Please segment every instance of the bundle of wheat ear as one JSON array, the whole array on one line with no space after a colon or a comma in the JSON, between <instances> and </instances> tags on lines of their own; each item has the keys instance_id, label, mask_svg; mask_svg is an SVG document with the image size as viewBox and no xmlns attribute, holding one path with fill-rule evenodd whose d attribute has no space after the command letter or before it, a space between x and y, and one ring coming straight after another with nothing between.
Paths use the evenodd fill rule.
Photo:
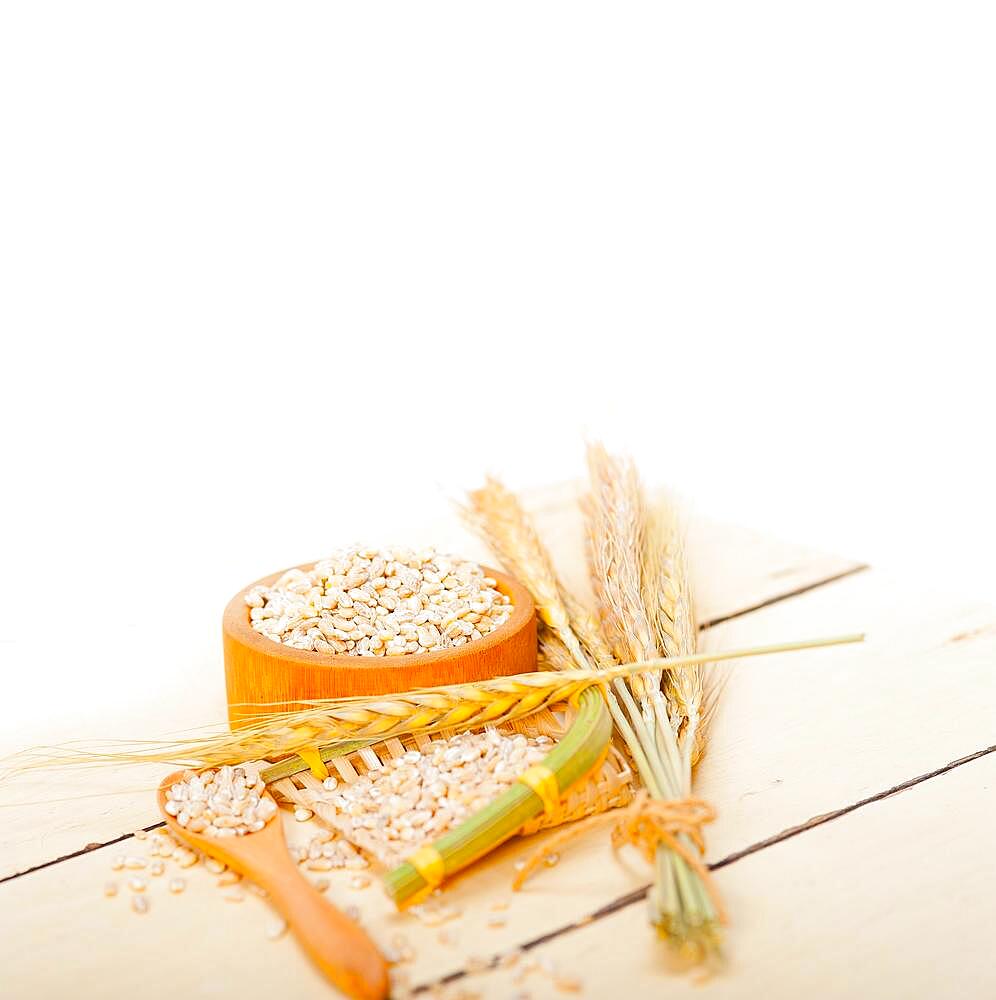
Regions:
<instances>
[{"instance_id":1,"label":"bundle of wheat ear","mask_svg":"<svg viewBox=\"0 0 996 1000\"><path fill-rule=\"evenodd\" d=\"M676 671L665 669L620 676L613 674L618 664L632 662L681 662L695 652L697 631L678 517L669 503L648 507L634 464L611 457L600 445L588 447L590 492L583 500L589 573L597 608L585 608L562 587L548 554L518 499L494 479L470 495L466 516L510 572L532 592L541 620L541 655L548 664L561 669L604 670L607 682L603 690L618 741L632 761L644 790L614 830L614 843L629 842L640 848L655 868L655 881L648 897L651 920L683 957L699 962L718 951L724 912L704 864L702 825L714 817L710 806L691 795L692 768L705 751L707 718L715 704L716 687L707 699L698 667Z\"/></svg>"}]
</instances>

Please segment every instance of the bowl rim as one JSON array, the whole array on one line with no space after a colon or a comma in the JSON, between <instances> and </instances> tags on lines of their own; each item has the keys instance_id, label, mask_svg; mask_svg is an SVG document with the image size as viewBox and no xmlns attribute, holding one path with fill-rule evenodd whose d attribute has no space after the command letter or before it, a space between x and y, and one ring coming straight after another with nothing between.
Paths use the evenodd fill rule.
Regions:
<instances>
[{"instance_id":1,"label":"bowl rim","mask_svg":"<svg viewBox=\"0 0 996 1000\"><path fill-rule=\"evenodd\" d=\"M509 620L487 635L459 646L425 653L409 653L396 656L367 656L351 654L329 654L286 646L262 635L250 626L249 607L244 600L246 592L258 585L269 586L291 569L311 570L319 559L270 574L241 588L227 604L223 617L223 631L244 646L263 656L313 668L383 669L389 665L427 665L446 662L493 649L529 625L535 616L533 600L526 588L513 577L491 567L480 565L486 576L495 579L498 590L510 598L513 610Z\"/></svg>"}]
</instances>

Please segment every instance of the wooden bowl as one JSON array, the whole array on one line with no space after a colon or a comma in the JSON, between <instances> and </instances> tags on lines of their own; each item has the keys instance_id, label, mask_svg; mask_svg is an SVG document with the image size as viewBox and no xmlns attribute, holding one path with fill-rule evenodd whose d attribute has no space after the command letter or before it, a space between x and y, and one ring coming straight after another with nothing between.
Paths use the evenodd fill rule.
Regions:
<instances>
[{"instance_id":1,"label":"wooden bowl","mask_svg":"<svg viewBox=\"0 0 996 1000\"><path fill-rule=\"evenodd\" d=\"M515 579L485 566L486 575L496 580L498 590L510 598L514 609L508 621L490 634L459 647L419 654L383 657L326 654L283 646L252 630L244 594L255 585L271 585L287 571L277 572L243 588L227 605L223 619L224 656L230 721L233 725L259 714L301 707L300 701L393 693L420 687L469 682L535 670L537 661L536 615L530 594ZM306 570L315 565L311 563L296 568Z\"/></svg>"}]
</instances>

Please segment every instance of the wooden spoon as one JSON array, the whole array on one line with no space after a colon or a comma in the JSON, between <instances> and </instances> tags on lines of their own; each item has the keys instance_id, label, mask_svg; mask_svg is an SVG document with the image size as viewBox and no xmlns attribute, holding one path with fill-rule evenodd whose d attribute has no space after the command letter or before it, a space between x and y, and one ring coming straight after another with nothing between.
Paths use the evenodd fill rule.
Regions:
<instances>
[{"instance_id":1,"label":"wooden spoon","mask_svg":"<svg viewBox=\"0 0 996 1000\"><path fill-rule=\"evenodd\" d=\"M162 782L158 791L159 807L171 832L205 854L217 859L265 889L275 907L281 912L309 955L329 980L345 993L360 1000L385 1000L389 991L387 964L367 933L326 900L297 869L288 852L279 815L274 816L259 832L222 838L195 833L181 826L165 809L168 789L190 772L174 772Z\"/></svg>"}]
</instances>

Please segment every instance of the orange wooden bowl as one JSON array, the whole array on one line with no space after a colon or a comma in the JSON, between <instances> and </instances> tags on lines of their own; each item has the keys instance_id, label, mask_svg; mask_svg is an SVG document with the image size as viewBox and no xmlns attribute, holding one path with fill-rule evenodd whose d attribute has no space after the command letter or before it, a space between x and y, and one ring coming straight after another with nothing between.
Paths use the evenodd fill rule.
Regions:
<instances>
[{"instance_id":1,"label":"orange wooden bowl","mask_svg":"<svg viewBox=\"0 0 996 1000\"><path fill-rule=\"evenodd\" d=\"M245 587L227 605L223 619L224 656L230 721L233 725L259 714L301 707L300 701L384 694L437 685L469 682L535 670L537 662L537 637L535 612L530 594L515 579L485 566L486 575L496 580L498 590L510 598L514 609L508 621L490 634L459 647L425 653L386 657L335 655L297 649L274 642L252 629L244 594L255 585L273 585L287 570L275 573ZM309 563L296 568L306 570L315 564Z\"/></svg>"}]
</instances>

